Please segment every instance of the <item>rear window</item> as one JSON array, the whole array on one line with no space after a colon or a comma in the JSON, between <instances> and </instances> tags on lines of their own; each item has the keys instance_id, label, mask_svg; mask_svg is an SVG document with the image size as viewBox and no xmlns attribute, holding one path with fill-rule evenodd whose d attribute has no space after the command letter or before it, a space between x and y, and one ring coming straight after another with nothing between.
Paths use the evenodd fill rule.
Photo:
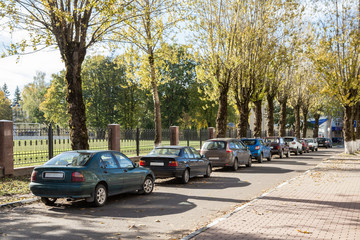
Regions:
<instances>
[{"instance_id":1,"label":"rear window","mask_svg":"<svg viewBox=\"0 0 360 240\"><path fill-rule=\"evenodd\" d=\"M284 138L284 141L287 142L291 142L295 139L293 138Z\"/></svg>"},{"instance_id":2,"label":"rear window","mask_svg":"<svg viewBox=\"0 0 360 240\"><path fill-rule=\"evenodd\" d=\"M70 152L66 152L60 154L46 162L45 165L49 165L72 166L84 166L89 161L91 157L91 153L86 153Z\"/></svg>"},{"instance_id":3,"label":"rear window","mask_svg":"<svg viewBox=\"0 0 360 240\"><path fill-rule=\"evenodd\" d=\"M314 142L313 139L306 139L304 140L308 143L313 143Z\"/></svg>"},{"instance_id":4,"label":"rear window","mask_svg":"<svg viewBox=\"0 0 360 240\"><path fill-rule=\"evenodd\" d=\"M254 145L258 142L255 140L242 140L242 142L246 145Z\"/></svg>"},{"instance_id":5,"label":"rear window","mask_svg":"<svg viewBox=\"0 0 360 240\"><path fill-rule=\"evenodd\" d=\"M202 148L204 150L221 150L226 148L226 142L222 141L208 141L210 142L205 142Z\"/></svg>"},{"instance_id":6,"label":"rear window","mask_svg":"<svg viewBox=\"0 0 360 240\"><path fill-rule=\"evenodd\" d=\"M174 155L179 156L180 154L180 149L168 148L157 148L153 149L150 153L150 155Z\"/></svg>"},{"instance_id":7,"label":"rear window","mask_svg":"<svg viewBox=\"0 0 360 240\"><path fill-rule=\"evenodd\" d=\"M263 140L267 143L279 143L279 139L277 138L268 138Z\"/></svg>"}]
</instances>

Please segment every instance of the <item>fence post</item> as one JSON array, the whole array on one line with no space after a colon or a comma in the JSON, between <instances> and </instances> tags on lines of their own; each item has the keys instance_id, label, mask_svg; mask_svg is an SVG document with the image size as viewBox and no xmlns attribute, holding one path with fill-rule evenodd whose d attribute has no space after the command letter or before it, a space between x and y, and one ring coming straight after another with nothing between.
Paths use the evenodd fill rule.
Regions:
<instances>
[{"instance_id":1,"label":"fence post","mask_svg":"<svg viewBox=\"0 0 360 240\"><path fill-rule=\"evenodd\" d=\"M120 151L120 125L118 124L109 124L108 127L108 149L111 150Z\"/></svg>"},{"instance_id":2,"label":"fence post","mask_svg":"<svg viewBox=\"0 0 360 240\"><path fill-rule=\"evenodd\" d=\"M189 144L190 140L190 130L188 127L187 132L187 146L190 146L190 142Z\"/></svg>"},{"instance_id":3,"label":"fence post","mask_svg":"<svg viewBox=\"0 0 360 240\"><path fill-rule=\"evenodd\" d=\"M208 135L209 139L211 139L215 138L215 128L213 127L209 127L208 130Z\"/></svg>"},{"instance_id":4,"label":"fence post","mask_svg":"<svg viewBox=\"0 0 360 240\"><path fill-rule=\"evenodd\" d=\"M14 169L13 148L13 122L11 121L4 120L0 120L0 165L3 169L3 174L6 175L10 175L14 174ZM0 173L1 177L2 173Z\"/></svg>"},{"instance_id":5,"label":"fence post","mask_svg":"<svg viewBox=\"0 0 360 240\"><path fill-rule=\"evenodd\" d=\"M138 126L136 129L136 152L137 156L139 156L140 150L140 131Z\"/></svg>"},{"instance_id":6,"label":"fence post","mask_svg":"<svg viewBox=\"0 0 360 240\"><path fill-rule=\"evenodd\" d=\"M53 133L52 124L49 124L48 133L48 147L49 159L53 158Z\"/></svg>"},{"instance_id":7,"label":"fence post","mask_svg":"<svg viewBox=\"0 0 360 240\"><path fill-rule=\"evenodd\" d=\"M170 126L170 145L179 145L179 127L177 126Z\"/></svg>"}]
</instances>

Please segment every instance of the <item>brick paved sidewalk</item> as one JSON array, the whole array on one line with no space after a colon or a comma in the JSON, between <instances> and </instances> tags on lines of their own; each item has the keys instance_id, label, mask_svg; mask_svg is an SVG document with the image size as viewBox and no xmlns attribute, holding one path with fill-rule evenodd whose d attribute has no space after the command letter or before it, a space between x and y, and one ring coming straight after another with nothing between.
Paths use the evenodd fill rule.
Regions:
<instances>
[{"instance_id":1,"label":"brick paved sidewalk","mask_svg":"<svg viewBox=\"0 0 360 240\"><path fill-rule=\"evenodd\" d=\"M191 238L192 240L253 239L360 239L360 160L327 160L318 165L316 168L280 186L273 191L262 197L238 209L228 217L217 222L201 233Z\"/></svg>"}]
</instances>

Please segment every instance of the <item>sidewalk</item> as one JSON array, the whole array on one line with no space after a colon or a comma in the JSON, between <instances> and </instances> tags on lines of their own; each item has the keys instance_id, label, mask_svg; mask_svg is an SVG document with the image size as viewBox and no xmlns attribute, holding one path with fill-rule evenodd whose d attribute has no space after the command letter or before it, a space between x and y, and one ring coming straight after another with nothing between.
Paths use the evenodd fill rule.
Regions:
<instances>
[{"instance_id":1,"label":"sidewalk","mask_svg":"<svg viewBox=\"0 0 360 240\"><path fill-rule=\"evenodd\" d=\"M244 239L346 239L360 239L360 156L352 157L338 155L322 162L315 168L298 177L286 182L270 192L240 207L230 214L189 235L183 239L203 240Z\"/></svg>"}]
</instances>

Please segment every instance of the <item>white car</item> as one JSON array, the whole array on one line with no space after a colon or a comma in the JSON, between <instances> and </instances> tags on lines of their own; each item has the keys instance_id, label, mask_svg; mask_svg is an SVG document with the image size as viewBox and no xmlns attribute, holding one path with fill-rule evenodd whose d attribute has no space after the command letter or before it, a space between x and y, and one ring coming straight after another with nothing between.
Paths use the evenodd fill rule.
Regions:
<instances>
[{"instance_id":1,"label":"white car","mask_svg":"<svg viewBox=\"0 0 360 240\"><path fill-rule=\"evenodd\" d=\"M289 137L284 137L284 142L285 140L286 144L288 144L290 151L291 152L295 153L295 155L302 154L303 152L302 145L296 137L292 137L288 136Z\"/></svg>"},{"instance_id":2,"label":"white car","mask_svg":"<svg viewBox=\"0 0 360 240\"><path fill-rule=\"evenodd\" d=\"M305 140L309 145L310 150L313 151L318 151L318 143L316 138L306 138Z\"/></svg>"}]
</instances>

